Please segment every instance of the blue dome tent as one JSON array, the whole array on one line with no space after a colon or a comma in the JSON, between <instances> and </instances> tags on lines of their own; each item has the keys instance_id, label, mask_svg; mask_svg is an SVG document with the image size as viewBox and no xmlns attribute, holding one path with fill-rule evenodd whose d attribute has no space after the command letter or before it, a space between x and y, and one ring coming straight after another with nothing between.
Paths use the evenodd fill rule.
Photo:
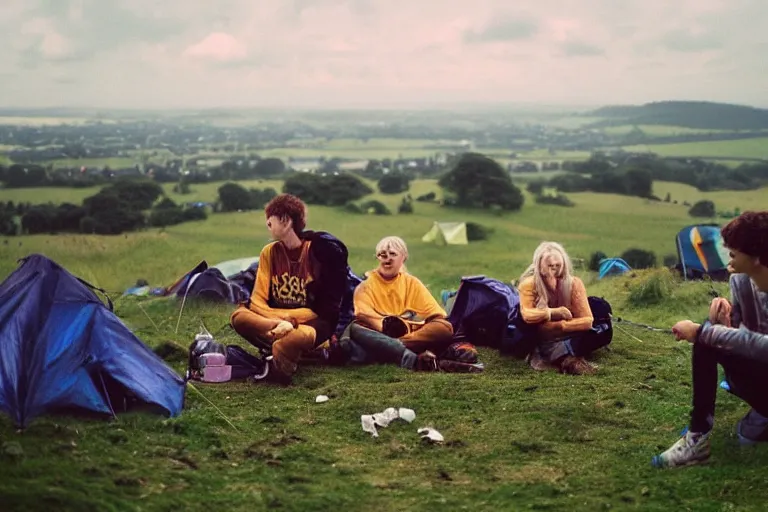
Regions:
<instances>
[{"instance_id":1,"label":"blue dome tent","mask_svg":"<svg viewBox=\"0 0 768 512\"><path fill-rule=\"evenodd\" d=\"M631 270L631 267L621 258L616 257L614 258L605 258L600 260L599 269L599 274L598 279L603 279L604 277L623 274Z\"/></svg>"},{"instance_id":2,"label":"blue dome tent","mask_svg":"<svg viewBox=\"0 0 768 512\"><path fill-rule=\"evenodd\" d=\"M44 256L35 254L21 260L21 265L0 284L0 410L11 416L18 428L25 428L33 418L43 414L65 411L84 411L113 416L119 411L135 407L145 408L170 416L179 415L183 407L186 386L184 380L135 336L112 311L111 300L108 308L87 284Z\"/></svg>"}]
</instances>

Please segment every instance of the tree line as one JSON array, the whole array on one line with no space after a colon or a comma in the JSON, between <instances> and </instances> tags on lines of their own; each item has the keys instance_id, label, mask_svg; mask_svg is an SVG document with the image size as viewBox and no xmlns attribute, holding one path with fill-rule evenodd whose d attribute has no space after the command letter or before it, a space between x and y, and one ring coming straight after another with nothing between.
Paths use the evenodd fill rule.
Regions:
<instances>
[{"instance_id":1,"label":"tree line","mask_svg":"<svg viewBox=\"0 0 768 512\"><path fill-rule=\"evenodd\" d=\"M56 204L50 203L40 204L22 203L16 204L12 202L0 203L0 233L7 236L26 234L83 233L106 235L113 235L142 229L148 227L161 227L189 221L207 219L207 212L203 207L178 205L164 195L163 189L158 184L148 180L120 180L113 184L105 187L97 193L84 199L80 205L69 203Z\"/></svg>"},{"instance_id":2,"label":"tree line","mask_svg":"<svg viewBox=\"0 0 768 512\"><path fill-rule=\"evenodd\" d=\"M693 186L701 191L728 190L754 190L768 184L768 162L744 164L734 168L700 159L661 158L651 154L620 154L615 157L609 157L601 153L596 153L588 160L581 162L569 162L564 169L581 176L577 177L560 178L553 186L557 185L564 191L576 192L586 190L601 192L605 188L618 188L611 184L620 176L629 174L635 179L641 179L643 184L650 180L677 182Z\"/></svg>"}]
</instances>

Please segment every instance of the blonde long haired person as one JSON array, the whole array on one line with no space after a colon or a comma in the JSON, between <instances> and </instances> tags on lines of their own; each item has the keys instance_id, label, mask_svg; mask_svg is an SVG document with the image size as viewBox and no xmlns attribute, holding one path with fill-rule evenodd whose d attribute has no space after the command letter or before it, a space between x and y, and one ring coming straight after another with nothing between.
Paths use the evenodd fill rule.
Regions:
<instances>
[{"instance_id":1,"label":"blonde long haired person","mask_svg":"<svg viewBox=\"0 0 768 512\"><path fill-rule=\"evenodd\" d=\"M594 374L597 368L585 360L585 356L605 345L605 338L590 336L593 319L585 287L581 279L574 275L571 260L563 246L555 242L545 241L540 244L534 252L531 264L519 279L520 311L523 321L536 326L536 344L529 357L529 362L534 369L541 370L553 367L564 373L575 374Z\"/></svg>"}]
</instances>

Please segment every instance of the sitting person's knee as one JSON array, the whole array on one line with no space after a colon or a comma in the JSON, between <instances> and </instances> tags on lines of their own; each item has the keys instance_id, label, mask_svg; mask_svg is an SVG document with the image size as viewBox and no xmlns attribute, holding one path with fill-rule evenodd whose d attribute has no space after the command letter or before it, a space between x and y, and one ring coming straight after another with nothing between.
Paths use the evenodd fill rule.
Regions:
<instances>
[{"instance_id":1,"label":"sitting person's knee","mask_svg":"<svg viewBox=\"0 0 768 512\"><path fill-rule=\"evenodd\" d=\"M230 317L230 324L236 332L239 332L239 328L241 328L246 321L249 313L252 313L246 308L241 306L232 313Z\"/></svg>"}]
</instances>

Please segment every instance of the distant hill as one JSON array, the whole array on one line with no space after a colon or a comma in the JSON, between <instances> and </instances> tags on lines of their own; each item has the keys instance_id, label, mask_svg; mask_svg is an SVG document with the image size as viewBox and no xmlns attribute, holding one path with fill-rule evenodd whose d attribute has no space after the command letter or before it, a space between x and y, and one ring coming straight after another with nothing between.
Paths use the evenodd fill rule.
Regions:
<instances>
[{"instance_id":1,"label":"distant hill","mask_svg":"<svg viewBox=\"0 0 768 512\"><path fill-rule=\"evenodd\" d=\"M682 101L666 101L649 103L638 106L606 106L585 114L590 117L599 117L604 119L590 125L592 127L600 127L630 124L659 125L670 125L690 128L720 130L768 130L768 109L761 109L747 106L708 102Z\"/></svg>"}]
</instances>

